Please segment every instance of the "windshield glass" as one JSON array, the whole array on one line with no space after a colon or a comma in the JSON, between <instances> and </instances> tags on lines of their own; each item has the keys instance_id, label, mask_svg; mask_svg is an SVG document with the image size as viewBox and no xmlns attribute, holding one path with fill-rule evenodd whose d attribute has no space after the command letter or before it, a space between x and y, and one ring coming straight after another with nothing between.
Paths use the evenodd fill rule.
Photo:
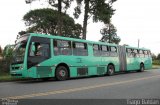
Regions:
<instances>
[{"instance_id":1,"label":"windshield glass","mask_svg":"<svg viewBox=\"0 0 160 105\"><path fill-rule=\"evenodd\" d=\"M13 63L23 63L25 54L26 46L26 42L22 42L24 43L19 43L15 45L15 47L13 51Z\"/></svg>"}]
</instances>

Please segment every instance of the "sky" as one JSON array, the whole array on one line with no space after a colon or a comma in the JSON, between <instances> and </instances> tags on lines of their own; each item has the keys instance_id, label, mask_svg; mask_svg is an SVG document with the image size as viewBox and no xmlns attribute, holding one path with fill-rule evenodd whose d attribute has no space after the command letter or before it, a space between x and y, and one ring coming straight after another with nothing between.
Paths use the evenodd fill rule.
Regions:
<instances>
[{"instance_id":1,"label":"sky","mask_svg":"<svg viewBox=\"0 0 160 105\"><path fill-rule=\"evenodd\" d=\"M160 51L160 0L118 0L113 4L113 8L116 9L115 13L112 18L112 22L115 26L117 29L117 34L121 39L120 45L127 44L131 46L137 47L138 45L138 38L140 41L140 47L143 47L151 49L151 52L157 55ZM26 5L25 0L0 0L0 35L0 45L3 49L7 44L14 44L14 42L19 31L27 29L26 28L24 22L22 19L25 14L30 10L43 7L48 7L50 6L46 3L37 1L31 4L27 4ZM88 23L87 36L87 40L97 41L101 38L100 29L104 28L104 23L93 23L90 19ZM83 23L83 15L81 15L81 17L77 20L75 21L81 24ZM69 16L73 17L72 13L73 9L72 6L71 8L67 13L72 15ZM42 1L46 1L48 0L44 0Z\"/></svg>"}]
</instances>

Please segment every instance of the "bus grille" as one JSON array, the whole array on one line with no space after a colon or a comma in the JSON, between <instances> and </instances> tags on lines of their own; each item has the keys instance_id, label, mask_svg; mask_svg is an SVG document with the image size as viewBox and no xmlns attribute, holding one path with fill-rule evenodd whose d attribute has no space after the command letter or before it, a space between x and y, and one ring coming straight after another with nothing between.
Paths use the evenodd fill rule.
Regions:
<instances>
[{"instance_id":1,"label":"bus grille","mask_svg":"<svg viewBox=\"0 0 160 105\"><path fill-rule=\"evenodd\" d=\"M50 75L52 71L51 72L51 67L41 66L39 67L37 67L37 74L40 78L43 77L49 77L49 75Z\"/></svg>"},{"instance_id":2,"label":"bus grille","mask_svg":"<svg viewBox=\"0 0 160 105\"><path fill-rule=\"evenodd\" d=\"M12 67L12 70L17 70L21 67Z\"/></svg>"}]
</instances>

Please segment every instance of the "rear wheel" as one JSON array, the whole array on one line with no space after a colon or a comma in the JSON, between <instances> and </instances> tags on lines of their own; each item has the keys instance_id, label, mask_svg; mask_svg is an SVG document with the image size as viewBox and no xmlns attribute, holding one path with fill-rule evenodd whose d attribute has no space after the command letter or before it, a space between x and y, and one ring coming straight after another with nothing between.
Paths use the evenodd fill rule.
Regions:
<instances>
[{"instance_id":1,"label":"rear wheel","mask_svg":"<svg viewBox=\"0 0 160 105\"><path fill-rule=\"evenodd\" d=\"M111 76L114 75L115 69L113 65L108 65L107 70L107 75Z\"/></svg>"},{"instance_id":2,"label":"rear wheel","mask_svg":"<svg viewBox=\"0 0 160 105\"><path fill-rule=\"evenodd\" d=\"M56 75L56 79L60 81L62 81L68 79L68 71L66 67L64 66L58 66L56 70L56 74L54 75Z\"/></svg>"},{"instance_id":3,"label":"rear wheel","mask_svg":"<svg viewBox=\"0 0 160 105\"><path fill-rule=\"evenodd\" d=\"M140 70L138 71L143 72L145 68L144 69L144 64L140 64Z\"/></svg>"}]
</instances>

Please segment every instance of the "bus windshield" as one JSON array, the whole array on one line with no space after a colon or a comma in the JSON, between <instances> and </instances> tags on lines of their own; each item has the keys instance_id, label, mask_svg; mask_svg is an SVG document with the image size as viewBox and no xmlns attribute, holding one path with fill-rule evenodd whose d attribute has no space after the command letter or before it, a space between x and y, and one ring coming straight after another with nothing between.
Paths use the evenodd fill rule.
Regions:
<instances>
[{"instance_id":1,"label":"bus windshield","mask_svg":"<svg viewBox=\"0 0 160 105\"><path fill-rule=\"evenodd\" d=\"M13 51L13 62L14 64L23 63L25 54L26 46L26 42L22 42L24 43L19 43L15 45L15 47Z\"/></svg>"}]
</instances>

